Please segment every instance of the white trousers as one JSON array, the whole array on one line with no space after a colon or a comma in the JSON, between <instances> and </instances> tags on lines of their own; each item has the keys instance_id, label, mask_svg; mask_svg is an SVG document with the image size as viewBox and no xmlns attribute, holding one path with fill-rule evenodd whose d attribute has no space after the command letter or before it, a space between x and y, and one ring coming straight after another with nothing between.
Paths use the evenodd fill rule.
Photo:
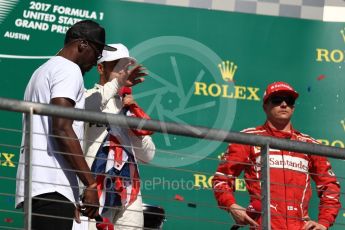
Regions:
<instances>
[{"instance_id":1,"label":"white trousers","mask_svg":"<svg viewBox=\"0 0 345 230\"><path fill-rule=\"evenodd\" d=\"M134 230L143 229L144 224L144 220L142 204L142 200L141 193L139 193L136 200L132 204L125 208L117 209L111 209L106 212L102 216L107 218L113 222L115 230ZM74 221L72 230L97 230L95 221L91 220L89 221L87 217L81 217L82 224L79 224Z\"/></svg>"}]
</instances>

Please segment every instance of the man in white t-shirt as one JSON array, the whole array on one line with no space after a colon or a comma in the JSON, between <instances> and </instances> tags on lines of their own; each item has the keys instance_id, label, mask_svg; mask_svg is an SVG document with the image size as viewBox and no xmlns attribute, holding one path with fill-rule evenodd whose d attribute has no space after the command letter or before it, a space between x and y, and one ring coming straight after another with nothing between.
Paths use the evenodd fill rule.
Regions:
<instances>
[{"instance_id":1,"label":"man in white t-shirt","mask_svg":"<svg viewBox=\"0 0 345 230\"><path fill-rule=\"evenodd\" d=\"M32 156L32 229L49 229L70 230L72 226L76 202L79 202L78 177L86 187L83 193L83 204L80 208L83 215L93 218L98 214L99 203L96 189L96 183L84 158L80 142L83 138L83 122L57 117L33 115ZM25 90L24 100L33 102L50 104L70 108L84 109L84 90L83 75L93 67L101 56L103 48L113 52L117 49L105 45L105 31L97 22L86 20L74 24L67 32L65 37L64 46L56 55L41 66L34 72ZM24 169L25 156L27 149L25 143L25 135L23 135L22 146L17 174L16 199L16 207L23 207L24 201L29 198L24 196L24 180L26 179ZM23 124L25 128L25 119Z\"/></svg>"}]
</instances>

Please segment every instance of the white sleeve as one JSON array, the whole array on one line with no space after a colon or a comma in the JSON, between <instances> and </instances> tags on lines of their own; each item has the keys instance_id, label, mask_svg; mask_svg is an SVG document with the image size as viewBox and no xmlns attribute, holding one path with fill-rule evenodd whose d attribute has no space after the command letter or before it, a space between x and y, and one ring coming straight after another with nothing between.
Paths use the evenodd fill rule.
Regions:
<instances>
[{"instance_id":1,"label":"white sleeve","mask_svg":"<svg viewBox=\"0 0 345 230\"><path fill-rule=\"evenodd\" d=\"M62 97L65 98L69 98L76 102L78 99L80 92L84 89L84 85L83 78L79 69L77 68L60 68L58 72L55 73L50 83L51 95L51 99L56 98Z\"/></svg>"},{"instance_id":2,"label":"white sleeve","mask_svg":"<svg viewBox=\"0 0 345 230\"><path fill-rule=\"evenodd\" d=\"M132 143L133 148L135 153L136 158L140 160L142 162L147 163L151 161L154 157L155 153L155 146L152 140L151 136L145 135L147 136L135 136L134 134L130 136Z\"/></svg>"},{"instance_id":3,"label":"white sleeve","mask_svg":"<svg viewBox=\"0 0 345 230\"><path fill-rule=\"evenodd\" d=\"M106 83L103 87L95 88L88 90L86 90L85 95L85 100L86 98L85 105L85 109L89 110L98 111L103 111L107 104L110 99L114 97L117 93L119 89L119 85L117 80L116 78L111 81Z\"/></svg>"}]
</instances>

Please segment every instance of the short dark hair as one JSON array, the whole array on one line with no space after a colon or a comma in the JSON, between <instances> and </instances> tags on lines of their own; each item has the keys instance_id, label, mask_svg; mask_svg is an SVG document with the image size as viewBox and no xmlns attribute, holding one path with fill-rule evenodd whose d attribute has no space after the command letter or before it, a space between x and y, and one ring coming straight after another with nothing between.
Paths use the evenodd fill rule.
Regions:
<instances>
[{"instance_id":1,"label":"short dark hair","mask_svg":"<svg viewBox=\"0 0 345 230\"><path fill-rule=\"evenodd\" d=\"M104 28L100 26L97 22L90 20L84 20L76 23L69 28L66 34L64 42L65 45L72 41L76 39L84 39L104 47L105 50L113 51L117 50L115 48L105 45L105 32Z\"/></svg>"}]
</instances>

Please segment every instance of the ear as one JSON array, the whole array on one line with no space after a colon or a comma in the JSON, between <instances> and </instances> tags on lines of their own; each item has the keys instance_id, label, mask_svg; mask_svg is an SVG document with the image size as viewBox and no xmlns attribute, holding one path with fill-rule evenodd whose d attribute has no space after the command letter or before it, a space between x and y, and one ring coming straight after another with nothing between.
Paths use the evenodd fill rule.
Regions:
<instances>
[{"instance_id":1,"label":"ear","mask_svg":"<svg viewBox=\"0 0 345 230\"><path fill-rule=\"evenodd\" d=\"M97 70L99 74L103 74L104 72L104 67L102 63L98 63L100 64L97 64Z\"/></svg>"}]
</instances>

